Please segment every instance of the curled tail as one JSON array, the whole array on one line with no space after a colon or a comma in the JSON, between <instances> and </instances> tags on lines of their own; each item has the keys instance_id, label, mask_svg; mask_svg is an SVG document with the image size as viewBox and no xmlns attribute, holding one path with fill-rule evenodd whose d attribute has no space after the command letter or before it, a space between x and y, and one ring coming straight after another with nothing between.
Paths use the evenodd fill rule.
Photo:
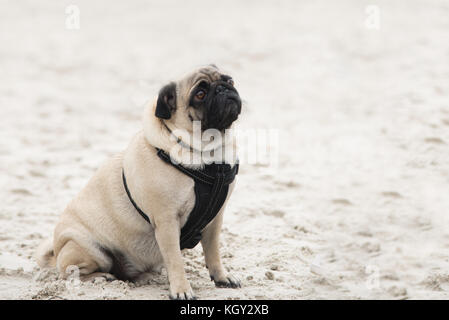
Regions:
<instances>
[{"instance_id":1,"label":"curled tail","mask_svg":"<svg viewBox=\"0 0 449 320\"><path fill-rule=\"evenodd\" d=\"M55 267L56 265L56 258L54 254L53 246L53 242L51 238L49 238L42 242L37 249L35 254L34 256L39 266L43 268L50 267Z\"/></svg>"}]
</instances>

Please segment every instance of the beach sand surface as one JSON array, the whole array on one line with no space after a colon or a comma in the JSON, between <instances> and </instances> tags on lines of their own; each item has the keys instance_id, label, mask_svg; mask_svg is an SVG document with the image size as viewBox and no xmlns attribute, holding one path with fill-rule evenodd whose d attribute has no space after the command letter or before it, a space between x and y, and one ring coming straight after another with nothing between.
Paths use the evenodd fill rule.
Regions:
<instances>
[{"instance_id":1,"label":"beach sand surface","mask_svg":"<svg viewBox=\"0 0 449 320\"><path fill-rule=\"evenodd\" d=\"M156 274L146 283L138 285L120 281L107 282L101 279L84 283L58 280L55 271L39 269L32 257L39 243L51 236L59 215L107 157L124 150L135 133L140 130L144 103L154 98L163 85L198 66L214 63L232 75L245 104L237 128L244 130L275 130L279 135L275 165L261 161L255 164L242 163L233 195L225 214L221 245L224 266L243 281L242 289L217 289L210 280L200 246L183 253L187 275L197 296L201 299L448 299L449 293L449 2L444 0L370 1L347 0L335 1L225 1L212 5L207 1L58 1L0 1L0 299L168 299L167 274ZM80 29L66 28L67 6L74 4L79 8Z\"/></svg>"}]
</instances>

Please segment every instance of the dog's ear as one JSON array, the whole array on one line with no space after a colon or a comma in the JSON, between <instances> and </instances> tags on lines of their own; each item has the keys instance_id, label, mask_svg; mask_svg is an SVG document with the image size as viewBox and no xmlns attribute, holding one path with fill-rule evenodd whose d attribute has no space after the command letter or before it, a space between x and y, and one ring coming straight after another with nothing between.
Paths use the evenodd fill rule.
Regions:
<instances>
[{"instance_id":1,"label":"dog's ear","mask_svg":"<svg viewBox=\"0 0 449 320\"><path fill-rule=\"evenodd\" d=\"M176 109L176 85L173 81L165 86L160 90L159 95L157 100L157 104L155 113L156 117L164 119L170 119L171 115Z\"/></svg>"}]
</instances>

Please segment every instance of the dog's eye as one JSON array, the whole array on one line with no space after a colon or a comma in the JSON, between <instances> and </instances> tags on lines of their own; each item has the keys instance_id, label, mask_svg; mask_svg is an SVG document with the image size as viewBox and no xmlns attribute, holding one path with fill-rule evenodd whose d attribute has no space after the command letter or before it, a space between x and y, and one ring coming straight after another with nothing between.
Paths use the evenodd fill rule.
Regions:
<instances>
[{"instance_id":1,"label":"dog's eye","mask_svg":"<svg viewBox=\"0 0 449 320\"><path fill-rule=\"evenodd\" d=\"M203 98L206 96L206 92L203 90L198 91L195 95L195 97L199 100L205 99Z\"/></svg>"},{"instance_id":2,"label":"dog's eye","mask_svg":"<svg viewBox=\"0 0 449 320\"><path fill-rule=\"evenodd\" d=\"M234 86L234 80L232 79L228 79L227 82L229 84L233 86Z\"/></svg>"}]
</instances>

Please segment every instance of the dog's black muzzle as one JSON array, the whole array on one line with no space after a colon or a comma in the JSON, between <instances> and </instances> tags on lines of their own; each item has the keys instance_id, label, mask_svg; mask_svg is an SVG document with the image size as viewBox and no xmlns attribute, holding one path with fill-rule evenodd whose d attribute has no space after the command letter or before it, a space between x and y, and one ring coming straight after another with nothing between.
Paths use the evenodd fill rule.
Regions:
<instances>
[{"instance_id":1,"label":"dog's black muzzle","mask_svg":"<svg viewBox=\"0 0 449 320\"><path fill-rule=\"evenodd\" d=\"M225 82L219 81L221 82L214 83L211 87L211 91L212 93L211 98L205 107L205 120L203 124L203 130L213 128L221 131L230 127L233 122L237 119L241 111L241 99L236 89L231 85Z\"/></svg>"}]
</instances>

